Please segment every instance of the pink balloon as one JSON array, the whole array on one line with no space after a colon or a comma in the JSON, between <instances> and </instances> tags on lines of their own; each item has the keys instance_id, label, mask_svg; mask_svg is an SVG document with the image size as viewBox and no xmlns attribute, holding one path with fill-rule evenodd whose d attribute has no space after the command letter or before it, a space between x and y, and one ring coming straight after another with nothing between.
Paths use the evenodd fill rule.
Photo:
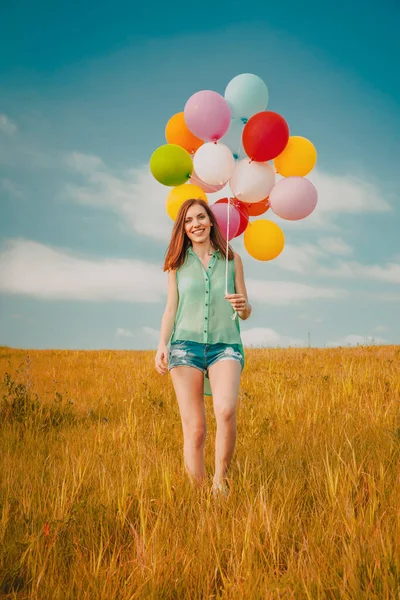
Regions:
<instances>
[{"instance_id":1,"label":"pink balloon","mask_svg":"<svg viewBox=\"0 0 400 600\"><path fill-rule=\"evenodd\" d=\"M228 218L228 204L216 203L210 206L210 207L216 219L222 234L225 240L226 240ZM238 210L231 204L229 204L229 231L228 240L233 239L236 235L239 229L240 223L240 214Z\"/></svg>"},{"instance_id":2,"label":"pink balloon","mask_svg":"<svg viewBox=\"0 0 400 600\"><path fill-rule=\"evenodd\" d=\"M280 217L287 220L300 220L305 218L311 214L316 206L318 197L316 188L310 181L302 177L294 176L280 180L273 188L269 196L270 207L273 212Z\"/></svg>"},{"instance_id":3,"label":"pink balloon","mask_svg":"<svg viewBox=\"0 0 400 600\"><path fill-rule=\"evenodd\" d=\"M231 117L229 105L223 97L215 91L207 90L202 90L192 95L186 103L184 110L184 119L188 128L194 135L203 140L208 141L218 141L227 131L230 124Z\"/></svg>"},{"instance_id":4,"label":"pink balloon","mask_svg":"<svg viewBox=\"0 0 400 600\"><path fill-rule=\"evenodd\" d=\"M190 178L190 183L196 185L202 189L205 193L213 193L221 190L226 184L226 182L222 184L211 185L201 180L197 175L193 168L192 174Z\"/></svg>"}]
</instances>

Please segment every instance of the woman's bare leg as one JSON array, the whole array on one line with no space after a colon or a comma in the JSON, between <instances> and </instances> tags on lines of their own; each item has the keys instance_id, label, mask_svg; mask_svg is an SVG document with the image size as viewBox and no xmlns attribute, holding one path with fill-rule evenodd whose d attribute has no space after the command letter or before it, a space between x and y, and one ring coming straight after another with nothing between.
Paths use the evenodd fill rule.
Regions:
<instances>
[{"instance_id":1,"label":"woman's bare leg","mask_svg":"<svg viewBox=\"0 0 400 600\"><path fill-rule=\"evenodd\" d=\"M215 473L213 481L215 486L223 482L229 467L234 452L236 441L236 414L240 382L241 370L241 366L239 362L231 359L218 361L209 368L209 375L213 398L213 403L217 426L215 449Z\"/></svg>"},{"instance_id":2,"label":"woman's bare leg","mask_svg":"<svg viewBox=\"0 0 400 600\"><path fill-rule=\"evenodd\" d=\"M204 456L204 447L206 439L206 420L204 402L204 379L203 372L193 367L187 366L177 366L170 370L171 376L180 411L184 440L184 456L185 468L191 480L200 485L202 485L206 479L206 474Z\"/></svg>"}]
</instances>

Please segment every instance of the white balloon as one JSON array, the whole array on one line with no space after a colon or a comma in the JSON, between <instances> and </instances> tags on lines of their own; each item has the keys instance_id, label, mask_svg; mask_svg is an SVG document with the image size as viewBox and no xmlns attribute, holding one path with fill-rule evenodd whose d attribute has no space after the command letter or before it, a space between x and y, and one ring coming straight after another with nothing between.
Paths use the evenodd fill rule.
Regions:
<instances>
[{"instance_id":1,"label":"white balloon","mask_svg":"<svg viewBox=\"0 0 400 600\"><path fill-rule=\"evenodd\" d=\"M231 151L227 146L221 143L216 143L210 142L202 145L196 152L193 159L194 168L198 177L204 182L210 185L220 185L227 182L231 178L235 168L235 161Z\"/></svg>"},{"instance_id":2,"label":"white balloon","mask_svg":"<svg viewBox=\"0 0 400 600\"><path fill-rule=\"evenodd\" d=\"M269 162L258 162L254 161L250 162L249 159L243 159L237 163L236 167L230 182L230 186L235 197L240 200L247 203L253 203L261 201L268 197L275 184L276 173L274 168Z\"/></svg>"}]
</instances>

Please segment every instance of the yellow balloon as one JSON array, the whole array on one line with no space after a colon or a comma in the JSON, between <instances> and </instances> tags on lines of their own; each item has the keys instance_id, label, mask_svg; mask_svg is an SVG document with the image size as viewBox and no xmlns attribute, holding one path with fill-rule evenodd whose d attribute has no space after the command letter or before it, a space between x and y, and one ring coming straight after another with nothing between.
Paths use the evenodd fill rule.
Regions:
<instances>
[{"instance_id":1,"label":"yellow balloon","mask_svg":"<svg viewBox=\"0 0 400 600\"><path fill-rule=\"evenodd\" d=\"M207 197L204 191L199 187L193 184L183 184L172 189L167 198L166 203L166 208L167 212L171 219L175 221L177 217L180 208L185 201L193 198L198 199L202 199L208 203Z\"/></svg>"},{"instance_id":2,"label":"yellow balloon","mask_svg":"<svg viewBox=\"0 0 400 600\"><path fill-rule=\"evenodd\" d=\"M306 176L315 166L317 158L317 154L315 146L306 138L299 136L291 136L283 152L274 159L275 170L284 177L295 176Z\"/></svg>"},{"instance_id":3,"label":"yellow balloon","mask_svg":"<svg viewBox=\"0 0 400 600\"><path fill-rule=\"evenodd\" d=\"M272 260L278 256L282 251L284 246L284 234L280 227L275 223L268 220L260 219L248 224L244 234L244 244L247 251L253 258L262 261L267 261Z\"/></svg>"}]
</instances>

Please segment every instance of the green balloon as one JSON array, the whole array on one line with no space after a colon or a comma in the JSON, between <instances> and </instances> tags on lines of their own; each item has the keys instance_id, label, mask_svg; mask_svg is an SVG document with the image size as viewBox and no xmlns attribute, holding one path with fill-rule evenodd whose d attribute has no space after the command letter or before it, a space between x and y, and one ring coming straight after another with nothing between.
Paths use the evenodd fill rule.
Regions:
<instances>
[{"instance_id":1,"label":"green balloon","mask_svg":"<svg viewBox=\"0 0 400 600\"><path fill-rule=\"evenodd\" d=\"M191 175L193 168L192 160L188 152L181 146L174 144L165 144L156 149L153 153L150 160L150 170L155 179L165 186L177 186L185 183Z\"/></svg>"}]
</instances>

